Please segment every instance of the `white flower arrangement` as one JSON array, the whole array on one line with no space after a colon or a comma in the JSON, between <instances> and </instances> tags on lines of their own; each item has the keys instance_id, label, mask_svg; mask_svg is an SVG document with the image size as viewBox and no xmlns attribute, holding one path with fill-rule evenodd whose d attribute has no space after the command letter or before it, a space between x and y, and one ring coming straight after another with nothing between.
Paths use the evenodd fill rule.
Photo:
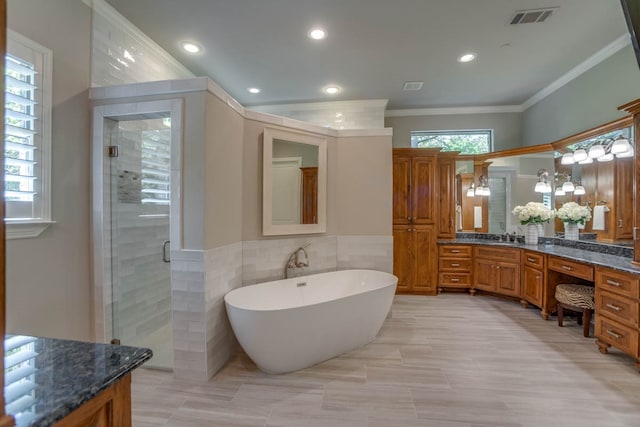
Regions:
<instances>
[{"instance_id":1,"label":"white flower arrangement","mask_svg":"<svg viewBox=\"0 0 640 427\"><path fill-rule=\"evenodd\" d=\"M587 206L582 206L577 203L573 202L568 202L563 204L561 208L556 211L556 216L564 222L572 224L580 224L584 225L586 221L591 220L591 209Z\"/></svg>"},{"instance_id":2,"label":"white flower arrangement","mask_svg":"<svg viewBox=\"0 0 640 427\"><path fill-rule=\"evenodd\" d=\"M532 224L540 224L548 222L552 219L554 214L552 210L546 207L543 203L535 202L529 202L524 206L517 206L513 209L512 213L518 217L521 225Z\"/></svg>"}]
</instances>

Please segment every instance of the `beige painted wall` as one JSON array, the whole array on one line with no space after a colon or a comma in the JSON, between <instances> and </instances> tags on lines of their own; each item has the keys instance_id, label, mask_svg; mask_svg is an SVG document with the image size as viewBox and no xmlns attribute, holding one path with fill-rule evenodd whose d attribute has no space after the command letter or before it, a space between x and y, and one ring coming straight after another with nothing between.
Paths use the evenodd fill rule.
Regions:
<instances>
[{"instance_id":1,"label":"beige painted wall","mask_svg":"<svg viewBox=\"0 0 640 427\"><path fill-rule=\"evenodd\" d=\"M91 27L91 9L80 0L57 1L43 0L8 0L8 27L54 51L53 52L52 169L52 217L56 222L36 238L7 241L7 332L14 333L86 340L92 339L89 221L90 195L90 109L88 100Z\"/></svg>"},{"instance_id":2,"label":"beige painted wall","mask_svg":"<svg viewBox=\"0 0 640 427\"><path fill-rule=\"evenodd\" d=\"M378 136L374 137L327 137L327 231L324 235L392 235L391 205L392 195L392 157L391 136ZM274 127L280 129L293 130L247 119L244 126L243 171L243 226L242 240L276 239L279 237L262 237L262 134L265 127Z\"/></svg>"},{"instance_id":3,"label":"beige painted wall","mask_svg":"<svg viewBox=\"0 0 640 427\"><path fill-rule=\"evenodd\" d=\"M337 150L336 186L337 194L337 234L342 235L392 235L392 149L390 136L378 136L376 137L342 137L338 139Z\"/></svg>"},{"instance_id":4,"label":"beige painted wall","mask_svg":"<svg viewBox=\"0 0 640 427\"><path fill-rule=\"evenodd\" d=\"M243 163L243 144L244 118L225 103L210 93L206 94L206 108L205 187L204 199L205 203L205 249L218 247L241 241L242 237Z\"/></svg>"}]
</instances>

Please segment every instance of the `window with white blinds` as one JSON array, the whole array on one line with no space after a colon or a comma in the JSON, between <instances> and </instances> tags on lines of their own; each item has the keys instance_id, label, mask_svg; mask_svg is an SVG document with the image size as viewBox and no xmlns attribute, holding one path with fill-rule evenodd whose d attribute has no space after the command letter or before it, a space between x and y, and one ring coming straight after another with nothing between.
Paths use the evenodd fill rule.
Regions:
<instances>
[{"instance_id":1,"label":"window with white blinds","mask_svg":"<svg viewBox=\"0 0 640 427\"><path fill-rule=\"evenodd\" d=\"M50 183L49 185L51 106L51 51L44 47L10 30L7 35L7 54L5 58L5 136L4 191L7 223L37 221L50 221Z\"/></svg>"},{"instance_id":2,"label":"window with white blinds","mask_svg":"<svg viewBox=\"0 0 640 427\"><path fill-rule=\"evenodd\" d=\"M5 357L4 361L5 369L5 412L14 416L18 425L27 425L34 417L36 400L34 376L36 372L35 359L38 354L35 352L35 344L36 338L27 336L11 336L5 339Z\"/></svg>"},{"instance_id":3,"label":"window with white blinds","mask_svg":"<svg viewBox=\"0 0 640 427\"><path fill-rule=\"evenodd\" d=\"M170 123L170 119L167 118L162 120L164 124L163 129L155 129L142 132L142 173L141 180L142 204L163 205L170 205L170 140L171 136Z\"/></svg>"}]
</instances>

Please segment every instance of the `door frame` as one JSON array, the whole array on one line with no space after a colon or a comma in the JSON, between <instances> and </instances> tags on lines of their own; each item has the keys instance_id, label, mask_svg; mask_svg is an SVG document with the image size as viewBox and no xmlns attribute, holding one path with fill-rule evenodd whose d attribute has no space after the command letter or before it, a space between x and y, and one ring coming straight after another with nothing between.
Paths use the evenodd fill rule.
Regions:
<instances>
[{"instance_id":1,"label":"door frame","mask_svg":"<svg viewBox=\"0 0 640 427\"><path fill-rule=\"evenodd\" d=\"M111 203L108 183L105 179L105 171L109 168L108 145L105 124L105 119L118 120L134 116L169 112L172 120L171 133L171 193L169 238L172 243L172 250L178 250L183 248L182 199L182 149L183 99L169 99L157 101L121 103L93 106L93 115L91 152L92 164L92 184L91 197L92 201L91 234L92 266L91 270L93 289L93 335L96 342L108 342L112 335L112 327L111 310L107 310L107 305L111 300L110 248L111 240L108 231L110 220L110 212L105 210Z\"/></svg>"}]
</instances>

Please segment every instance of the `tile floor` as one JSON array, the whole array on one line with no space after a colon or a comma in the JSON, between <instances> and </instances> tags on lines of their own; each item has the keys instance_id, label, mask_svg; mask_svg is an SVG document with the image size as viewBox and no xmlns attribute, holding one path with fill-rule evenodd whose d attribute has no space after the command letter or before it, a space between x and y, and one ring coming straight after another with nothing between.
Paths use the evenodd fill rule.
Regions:
<instances>
[{"instance_id":1,"label":"tile floor","mask_svg":"<svg viewBox=\"0 0 640 427\"><path fill-rule=\"evenodd\" d=\"M535 308L523 309L520 304L490 297L446 293L437 297L396 296L391 317L387 319L377 339L368 345L313 367L285 375L267 375L258 370L241 351L211 380L198 382L174 380L171 373L139 368L133 375L133 424L138 427L155 426L189 427L212 426L318 426L357 427L433 426L442 427L519 426L603 427L640 426L640 376L631 358L615 350L606 356L599 353L593 339L581 337L582 328L573 321L567 321L564 328L558 328L556 321L543 321Z\"/></svg>"}]
</instances>

